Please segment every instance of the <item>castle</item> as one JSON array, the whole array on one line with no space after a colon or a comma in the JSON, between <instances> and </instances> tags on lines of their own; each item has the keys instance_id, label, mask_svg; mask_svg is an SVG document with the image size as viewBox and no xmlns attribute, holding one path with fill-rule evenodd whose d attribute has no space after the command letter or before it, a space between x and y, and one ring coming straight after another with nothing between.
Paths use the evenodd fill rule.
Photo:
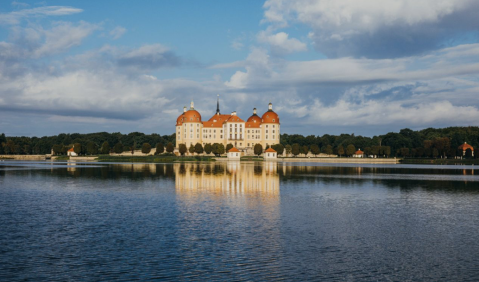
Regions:
<instances>
[{"instance_id":1,"label":"castle","mask_svg":"<svg viewBox=\"0 0 479 282\"><path fill-rule=\"evenodd\" d=\"M245 121L236 115L235 111L228 115L220 114L219 101L218 99L216 113L207 121L203 121L200 113L194 109L194 104L192 100L189 110L185 106L182 114L177 118L176 127L176 147L178 148L180 144L184 144L189 147L198 143L204 145L208 143L212 144L217 143L222 144L225 146L230 143L235 147L241 150L248 151L254 148L255 144L260 144L264 147L280 143L280 125L279 116L273 110L272 103L269 103L268 109L261 117L257 115L256 107L253 110L253 114Z\"/></svg>"}]
</instances>

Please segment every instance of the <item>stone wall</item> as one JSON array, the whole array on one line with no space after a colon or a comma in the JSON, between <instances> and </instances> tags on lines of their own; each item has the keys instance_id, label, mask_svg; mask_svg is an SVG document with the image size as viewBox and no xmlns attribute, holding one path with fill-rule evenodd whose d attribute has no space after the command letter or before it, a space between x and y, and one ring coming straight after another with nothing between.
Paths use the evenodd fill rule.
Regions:
<instances>
[{"instance_id":1,"label":"stone wall","mask_svg":"<svg viewBox=\"0 0 479 282\"><path fill-rule=\"evenodd\" d=\"M46 155L0 155L0 159L5 159L24 160L44 160L48 158L50 157Z\"/></svg>"}]
</instances>

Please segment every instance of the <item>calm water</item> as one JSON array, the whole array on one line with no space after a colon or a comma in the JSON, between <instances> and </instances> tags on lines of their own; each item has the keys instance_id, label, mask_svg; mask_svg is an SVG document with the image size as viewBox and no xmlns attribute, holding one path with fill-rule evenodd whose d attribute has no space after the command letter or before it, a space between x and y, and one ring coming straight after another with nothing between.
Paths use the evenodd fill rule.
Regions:
<instances>
[{"instance_id":1,"label":"calm water","mask_svg":"<svg viewBox=\"0 0 479 282\"><path fill-rule=\"evenodd\" d=\"M479 169L469 166L450 166L352 165L334 166L315 164L237 163L219 164L71 164L59 162L0 162L0 281L9 281L213 280L392 281L479 281Z\"/></svg>"}]
</instances>

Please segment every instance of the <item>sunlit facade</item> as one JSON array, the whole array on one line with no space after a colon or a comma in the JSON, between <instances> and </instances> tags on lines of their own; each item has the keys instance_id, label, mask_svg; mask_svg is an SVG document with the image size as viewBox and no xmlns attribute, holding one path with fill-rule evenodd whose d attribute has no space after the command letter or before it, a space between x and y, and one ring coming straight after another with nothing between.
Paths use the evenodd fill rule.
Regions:
<instances>
[{"instance_id":1,"label":"sunlit facade","mask_svg":"<svg viewBox=\"0 0 479 282\"><path fill-rule=\"evenodd\" d=\"M261 144L264 148L268 145L280 144L280 124L279 117L273 110L272 102L268 104L268 109L261 117L257 115L256 107L253 110L253 114L245 121L237 116L236 112L233 112L229 115L220 114L219 102L218 100L216 113L207 121L203 121L200 113L194 109L194 104L192 101L189 110L184 106L183 113L177 118L176 127L176 146L179 147L179 144L185 144L188 148L192 145L199 143L203 145L217 143L222 144L226 147L227 144L231 144L235 147L241 150L254 148L255 144Z\"/></svg>"}]
</instances>

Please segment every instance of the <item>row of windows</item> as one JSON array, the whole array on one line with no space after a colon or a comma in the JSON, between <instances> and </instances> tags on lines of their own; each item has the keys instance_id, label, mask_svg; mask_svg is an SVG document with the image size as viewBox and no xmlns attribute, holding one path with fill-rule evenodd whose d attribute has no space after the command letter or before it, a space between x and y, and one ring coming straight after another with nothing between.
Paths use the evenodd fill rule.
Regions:
<instances>
[{"instance_id":1,"label":"row of windows","mask_svg":"<svg viewBox=\"0 0 479 282\"><path fill-rule=\"evenodd\" d=\"M240 129L242 126L242 124L239 124ZM235 127L238 127L238 124L235 124ZM230 124L230 128L231 128L233 124Z\"/></svg>"}]
</instances>

